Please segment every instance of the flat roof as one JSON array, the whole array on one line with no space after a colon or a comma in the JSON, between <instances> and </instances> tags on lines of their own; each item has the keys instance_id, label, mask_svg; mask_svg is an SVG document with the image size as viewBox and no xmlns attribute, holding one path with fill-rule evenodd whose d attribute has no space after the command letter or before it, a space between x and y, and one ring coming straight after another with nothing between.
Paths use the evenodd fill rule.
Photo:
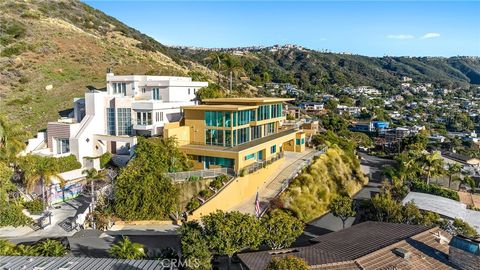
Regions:
<instances>
[{"instance_id":1,"label":"flat roof","mask_svg":"<svg viewBox=\"0 0 480 270\"><path fill-rule=\"evenodd\" d=\"M210 110L229 111L239 111L244 110L255 109L259 107L257 106L236 105L227 104L223 104L221 105L199 105L185 106L181 106L181 109L192 110Z\"/></svg>"},{"instance_id":2,"label":"flat roof","mask_svg":"<svg viewBox=\"0 0 480 270\"><path fill-rule=\"evenodd\" d=\"M448 217L452 219L459 218L468 223L473 227L480 233L480 211L478 211L467 209L467 206L463 203L450 199L439 196L424 193L416 192L411 192L402 200L402 204L404 205L409 202L413 202L419 209L434 212L446 217Z\"/></svg>"},{"instance_id":3,"label":"flat roof","mask_svg":"<svg viewBox=\"0 0 480 270\"><path fill-rule=\"evenodd\" d=\"M206 99L202 100L202 102L207 103L242 103L249 104L253 103L260 104L264 103L283 102L296 100L293 98L286 98L266 97L257 97L255 98L226 98Z\"/></svg>"},{"instance_id":4,"label":"flat roof","mask_svg":"<svg viewBox=\"0 0 480 270\"><path fill-rule=\"evenodd\" d=\"M62 269L77 270L94 270L98 269L109 270L128 269L159 270L164 269L160 260L130 260L106 258L73 257L45 257L23 256L0 256L0 266L4 269L24 269L31 270L35 269L52 270Z\"/></svg>"}]
</instances>

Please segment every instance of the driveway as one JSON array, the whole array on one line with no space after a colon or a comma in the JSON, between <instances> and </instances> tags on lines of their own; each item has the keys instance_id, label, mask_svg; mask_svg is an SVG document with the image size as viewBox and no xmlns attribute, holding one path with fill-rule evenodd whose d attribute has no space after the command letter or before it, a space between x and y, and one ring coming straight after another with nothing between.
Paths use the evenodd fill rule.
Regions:
<instances>
[{"instance_id":1,"label":"driveway","mask_svg":"<svg viewBox=\"0 0 480 270\"><path fill-rule=\"evenodd\" d=\"M277 171L265 180L264 184L258 189L259 199L262 209L267 206L270 201L281 191L285 184L285 180L291 177L309 159L318 152L311 149L308 149L302 153L294 152L285 152L285 161ZM256 194L255 194L229 210L230 211L239 211L243 213L255 214L255 204Z\"/></svg>"}]
</instances>

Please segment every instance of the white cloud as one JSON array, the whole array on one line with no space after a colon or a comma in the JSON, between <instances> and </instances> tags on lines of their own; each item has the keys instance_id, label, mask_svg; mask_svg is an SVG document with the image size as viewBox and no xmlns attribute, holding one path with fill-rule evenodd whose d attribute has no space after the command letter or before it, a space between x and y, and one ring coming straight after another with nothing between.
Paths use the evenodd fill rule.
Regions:
<instances>
[{"instance_id":1,"label":"white cloud","mask_svg":"<svg viewBox=\"0 0 480 270\"><path fill-rule=\"evenodd\" d=\"M396 39L403 40L416 38L412 35L406 34L399 34L395 35L388 35L387 38L392 39Z\"/></svg>"},{"instance_id":2,"label":"white cloud","mask_svg":"<svg viewBox=\"0 0 480 270\"><path fill-rule=\"evenodd\" d=\"M422 36L421 39L427 39L436 38L440 37L440 34L438 33L430 32L432 33L427 33Z\"/></svg>"}]
</instances>

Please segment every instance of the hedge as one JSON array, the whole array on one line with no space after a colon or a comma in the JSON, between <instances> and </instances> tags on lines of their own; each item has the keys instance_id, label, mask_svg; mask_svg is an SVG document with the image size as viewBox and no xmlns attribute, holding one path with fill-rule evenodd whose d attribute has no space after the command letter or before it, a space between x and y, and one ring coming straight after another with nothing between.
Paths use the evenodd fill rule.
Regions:
<instances>
[{"instance_id":1,"label":"hedge","mask_svg":"<svg viewBox=\"0 0 480 270\"><path fill-rule=\"evenodd\" d=\"M443 197L458 201L460 200L457 192L452 190L446 189L443 188L438 185L434 184L427 184L424 182L416 180L411 182L411 191L418 192L426 193Z\"/></svg>"},{"instance_id":2,"label":"hedge","mask_svg":"<svg viewBox=\"0 0 480 270\"><path fill-rule=\"evenodd\" d=\"M74 155L70 155L68 156L56 158L56 161L58 165L58 167L61 173L77 169L79 169L82 167L81 163L77 161L76 157Z\"/></svg>"}]
</instances>

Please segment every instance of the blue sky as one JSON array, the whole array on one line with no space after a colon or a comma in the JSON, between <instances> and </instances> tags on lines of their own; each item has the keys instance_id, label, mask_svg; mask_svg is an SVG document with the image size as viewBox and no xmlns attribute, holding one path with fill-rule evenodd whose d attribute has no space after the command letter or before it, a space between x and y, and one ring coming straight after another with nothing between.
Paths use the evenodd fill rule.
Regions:
<instances>
[{"instance_id":1,"label":"blue sky","mask_svg":"<svg viewBox=\"0 0 480 270\"><path fill-rule=\"evenodd\" d=\"M358 1L308 1L304 2L282 1L206 1L90 1L84 2L151 36L163 44L208 47L228 47L282 44L297 44L313 49L327 49L334 52L348 52L372 56L394 55L431 56L480 55L480 1L459 2L431 1L418 2L408 1L397 2L391 1L370 2Z\"/></svg>"}]
</instances>

